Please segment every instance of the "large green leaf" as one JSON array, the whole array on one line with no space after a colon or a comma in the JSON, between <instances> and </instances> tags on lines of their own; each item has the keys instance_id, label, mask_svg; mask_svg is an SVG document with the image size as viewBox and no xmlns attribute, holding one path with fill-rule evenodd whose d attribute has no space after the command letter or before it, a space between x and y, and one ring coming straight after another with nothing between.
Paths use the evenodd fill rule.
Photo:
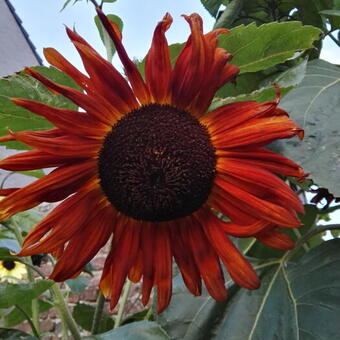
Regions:
<instances>
[{"instance_id":1,"label":"large green leaf","mask_svg":"<svg viewBox=\"0 0 340 340\"><path fill-rule=\"evenodd\" d=\"M41 130L53 127L51 123L44 118L34 114L12 103L8 98L24 98L39 101L52 106L73 109L78 107L62 96L54 94L48 90L38 81L22 72L10 76L0 79L0 136L7 134L10 127L13 131L32 130ZM33 68L48 78L61 84L75 88L79 88L69 76L51 67L44 67L41 66ZM15 142L5 143L8 148L27 149L28 147L20 143Z\"/></svg>"},{"instance_id":2,"label":"large green leaf","mask_svg":"<svg viewBox=\"0 0 340 340\"><path fill-rule=\"evenodd\" d=\"M307 173L309 172L314 182L320 186L328 188L335 196L340 196L340 183L339 179L340 169L340 68L323 60L314 60L308 64L306 75L303 81L297 88L293 90L282 100L281 107L289 112L293 120L305 129L305 137L303 141L293 139L280 143L283 149L285 155L302 165Z\"/></svg>"},{"instance_id":3,"label":"large green leaf","mask_svg":"<svg viewBox=\"0 0 340 340\"><path fill-rule=\"evenodd\" d=\"M90 305L81 303L77 303L73 309L73 316L78 325L79 325L84 329L88 331L91 331L92 327L92 323L94 318L95 311L95 307ZM109 330L113 328L114 324L112 317L105 313L102 314L100 325L99 328L99 333L108 331Z\"/></svg>"},{"instance_id":4,"label":"large green leaf","mask_svg":"<svg viewBox=\"0 0 340 340\"><path fill-rule=\"evenodd\" d=\"M233 90L232 84L227 84L217 93L223 98L215 97L212 103L209 110L212 110L227 103L254 100L260 102L262 102L275 99L275 89L272 84L276 83L280 86L281 96L283 96L291 90L295 86L299 84L303 80L305 73L307 64L307 60L303 60L294 66L283 71L274 73L272 76L265 78L259 74L261 72L243 74L239 77L244 77L245 83L244 85L237 80L237 91L235 97L235 87ZM260 87L259 89L249 91L249 93L246 93L246 89L255 87L254 88ZM251 83L255 80L255 84ZM240 96L237 92L241 92ZM255 77L251 76L255 75Z\"/></svg>"},{"instance_id":5,"label":"large green leaf","mask_svg":"<svg viewBox=\"0 0 340 340\"><path fill-rule=\"evenodd\" d=\"M240 26L232 29L230 33L221 36L219 40L219 46L229 51L234 56L231 62L240 68L240 73L253 72L266 69L279 63L281 63L294 56L296 52L312 48L315 40L319 39L321 31L313 26L304 26L299 22L284 22L280 23L274 22L273 23L265 24L258 27L253 23L247 26Z\"/></svg>"},{"instance_id":6,"label":"large green leaf","mask_svg":"<svg viewBox=\"0 0 340 340\"><path fill-rule=\"evenodd\" d=\"M54 282L50 280L42 280L34 283L24 284L0 283L0 308L7 308L17 304L25 303L28 301L30 301L40 295L54 284Z\"/></svg>"},{"instance_id":7,"label":"large green leaf","mask_svg":"<svg viewBox=\"0 0 340 340\"><path fill-rule=\"evenodd\" d=\"M264 339L293 340L301 339L305 340L320 339L335 340L339 338L338 318L340 311L339 299L340 295L340 239L322 243L319 247L313 249L296 264L283 264L275 267L262 278L261 288L253 291L240 290L235 296L226 310L225 318L213 339L244 340L260 340Z\"/></svg>"},{"instance_id":8,"label":"large green leaf","mask_svg":"<svg viewBox=\"0 0 340 340\"><path fill-rule=\"evenodd\" d=\"M148 321L140 321L136 322L122 326L116 329L102 334L94 335L88 337L82 338L87 340L171 340L165 331L157 323Z\"/></svg>"},{"instance_id":9,"label":"large green leaf","mask_svg":"<svg viewBox=\"0 0 340 340\"><path fill-rule=\"evenodd\" d=\"M14 329L0 328L0 339L3 340L39 340L38 338L29 334L23 332L19 330Z\"/></svg>"},{"instance_id":10,"label":"large green leaf","mask_svg":"<svg viewBox=\"0 0 340 340\"><path fill-rule=\"evenodd\" d=\"M307 340L320 339L335 340L339 338L339 329L338 318L340 314L340 238L324 243L310 251L296 263L288 262L283 257L277 264L273 263L261 276L261 287L257 290L251 291L244 289L239 289L231 293L229 299L226 303L218 303L207 297L191 297L175 282L173 299L168 309L158 316L158 322L167 330L172 340L262 340L266 339L289 340Z\"/></svg>"}]
</instances>

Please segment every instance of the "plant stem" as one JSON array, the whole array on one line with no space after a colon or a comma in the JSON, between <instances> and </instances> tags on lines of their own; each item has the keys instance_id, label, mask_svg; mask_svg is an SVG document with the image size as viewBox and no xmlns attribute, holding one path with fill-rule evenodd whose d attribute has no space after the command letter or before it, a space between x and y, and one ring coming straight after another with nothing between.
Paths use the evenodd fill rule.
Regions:
<instances>
[{"instance_id":1,"label":"plant stem","mask_svg":"<svg viewBox=\"0 0 340 340\"><path fill-rule=\"evenodd\" d=\"M26 312L25 310L20 307L20 306L16 304L15 307L23 314L30 325L30 326L35 337L36 337L40 339L40 337L39 333L30 317Z\"/></svg>"},{"instance_id":2,"label":"plant stem","mask_svg":"<svg viewBox=\"0 0 340 340\"><path fill-rule=\"evenodd\" d=\"M34 330L38 335L40 334L39 313L39 309L38 300L39 299L35 298L31 300L32 317L32 321L34 326ZM14 220L12 224L12 229L18 242L21 246L23 242L23 239L22 234L20 228ZM29 282L34 283L35 281L34 275L33 271L31 267L33 265L30 257L26 257L27 261L30 265L30 266L26 266L27 272L27 274Z\"/></svg>"},{"instance_id":3,"label":"plant stem","mask_svg":"<svg viewBox=\"0 0 340 340\"><path fill-rule=\"evenodd\" d=\"M125 282L123 294L120 299L119 303L119 307L116 319L115 318L115 323L114 328L118 328L120 326L125 308L127 300L130 290L132 283L131 281L127 279L126 284Z\"/></svg>"},{"instance_id":4,"label":"plant stem","mask_svg":"<svg viewBox=\"0 0 340 340\"><path fill-rule=\"evenodd\" d=\"M100 323L102 318L103 310L105 302L105 298L103 294L99 291L98 294L96 307L94 315L91 331L92 334L98 334L100 326Z\"/></svg>"},{"instance_id":5,"label":"plant stem","mask_svg":"<svg viewBox=\"0 0 340 340\"><path fill-rule=\"evenodd\" d=\"M58 309L62 322L64 322L68 327L74 339L75 340L80 340L81 338L79 331L74 319L71 314L68 308L63 295L57 283L54 283L51 288L54 294L54 304L57 309Z\"/></svg>"},{"instance_id":6,"label":"plant stem","mask_svg":"<svg viewBox=\"0 0 340 340\"><path fill-rule=\"evenodd\" d=\"M223 12L222 14L216 22L213 28L215 29L220 28L225 28L230 27L237 17L241 10L243 6L243 0L234 0L229 3L227 7Z\"/></svg>"}]
</instances>

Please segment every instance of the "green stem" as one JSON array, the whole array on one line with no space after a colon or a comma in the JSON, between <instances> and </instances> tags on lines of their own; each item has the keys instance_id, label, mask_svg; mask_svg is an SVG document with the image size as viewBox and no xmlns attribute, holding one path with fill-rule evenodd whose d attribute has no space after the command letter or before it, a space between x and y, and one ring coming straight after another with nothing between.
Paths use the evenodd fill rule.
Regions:
<instances>
[{"instance_id":1,"label":"green stem","mask_svg":"<svg viewBox=\"0 0 340 340\"><path fill-rule=\"evenodd\" d=\"M79 331L74 319L71 314L68 308L63 295L57 283L54 283L51 288L54 294L54 304L57 309L58 309L61 319L68 327L74 339L75 340L80 340L81 338Z\"/></svg>"},{"instance_id":2,"label":"green stem","mask_svg":"<svg viewBox=\"0 0 340 340\"><path fill-rule=\"evenodd\" d=\"M105 298L103 294L99 291L97 299L96 309L95 310L94 317L92 325L91 332L93 334L98 334L100 326L100 323L102 318L103 310L105 302Z\"/></svg>"},{"instance_id":3,"label":"green stem","mask_svg":"<svg viewBox=\"0 0 340 340\"><path fill-rule=\"evenodd\" d=\"M230 27L237 17L241 10L243 6L243 1L245 0L234 0L229 3L227 7L223 12L222 14L216 22L213 28L215 29L220 28L225 28Z\"/></svg>"},{"instance_id":4,"label":"green stem","mask_svg":"<svg viewBox=\"0 0 340 340\"><path fill-rule=\"evenodd\" d=\"M16 304L15 307L23 314L30 325L30 326L35 337L37 337L39 339L41 338L38 331L35 326L32 320L28 314L27 314L25 310L20 307L20 306Z\"/></svg>"},{"instance_id":5,"label":"green stem","mask_svg":"<svg viewBox=\"0 0 340 340\"><path fill-rule=\"evenodd\" d=\"M340 224L331 224L327 225L320 225L315 227L310 230L305 234L298 240L294 249L286 253L284 257L281 259L287 260L292 257L293 254L306 242L311 238L316 235L324 232L328 230L340 230Z\"/></svg>"},{"instance_id":6,"label":"green stem","mask_svg":"<svg viewBox=\"0 0 340 340\"><path fill-rule=\"evenodd\" d=\"M38 300L39 299L35 298L31 300L32 317L32 321L34 325L35 331L39 334L40 334L39 313L39 307ZM19 244L22 245L23 241L22 233L20 229L20 228L15 221L13 221L12 228L16 238ZM34 274L32 268L30 267L33 266L33 265L30 257L26 257L27 263L29 263L31 266L26 267L28 279L30 283L34 283L35 281Z\"/></svg>"},{"instance_id":7,"label":"green stem","mask_svg":"<svg viewBox=\"0 0 340 340\"><path fill-rule=\"evenodd\" d=\"M129 296L129 294L132 283L131 281L127 279L126 284L125 282L123 294L120 299L119 303L119 307L116 319L115 318L115 323L114 328L118 328L120 326L125 308L128 296Z\"/></svg>"}]
</instances>

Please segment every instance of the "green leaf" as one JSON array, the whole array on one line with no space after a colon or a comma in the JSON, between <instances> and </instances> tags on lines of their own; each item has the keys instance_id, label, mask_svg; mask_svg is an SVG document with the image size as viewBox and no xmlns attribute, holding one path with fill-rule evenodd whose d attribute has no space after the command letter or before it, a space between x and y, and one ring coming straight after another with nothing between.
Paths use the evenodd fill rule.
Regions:
<instances>
[{"instance_id":1,"label":"green leaf","mask_svg":"<svg viewBox=\"0 0 340 340\"><path fill-rule=\"evenodd\" d=\"M6 135L9 127L12 131L33 130L42 130L54 127L51 123L43 117L34 114L12 103L8 98L22 98L34 100L53 106L58 107L72 109L77 109L77 106L64 97L52 93L37 80L21 72L10 76L0 79L0 136ZM79 89L72 79L65 74L51 67L45 67L39 66L33 68L43 75L52 80L64 85ZM4 144L7 148L20 149L27 149L30 147L18 142L9 142Z\"/></svg>"},{"instance_id":2,"label":"green leaf","mask_svg":"<svg viewBox=\"0 0 340 340\"><path fill-rule=\"evenodd\" d=\"M95 312L95 307L93 306L81 303L77 303L74 308L73 311L73 316L78 325L82 327L84 330L91 331L93 321ZM102 315L101 322L99 328L99 333L105 332L112 329L114 326L114 321L108 314L104 313Z\"/></svg>"},{"instance_id":3,"label":"green leaf","mask_svg":"<svg viewBox=\"0 0 340 340\"><path fill-rule=\"evenodd\" d=\"M89 282L89 280L81 276L80 276L75 279L69 279L65 281L66 283L73 293L79 294L83 292L86 288Z\"/></svg>"},{"instance_id":4,"label":"green leaf","mask_svg":"<svg viewBox=\"0 0 340 340\"><path fill-rule=\"evenodd\" d=\"M285 155L303 166L305 171L309 173L314 182L321 187L328 188L330 192L336 196L340 196L340 183L339 179L340 165L340 69L336 66L322 60L314 60L308 63L306 75L304 79L300 85L289 93L281 102L281 107L288 111L293 120L299 125L305 129L305 137L303 141L299 141L295 138L278 144L282 147Z\"/></svg>"},{"instance_id":5,"label":"green leaf","mask_svg":"<svg viewBox=\"0 0 340 340\"><path fill-rule=\"evenodd\" d=\"M247 340L263 339L264 333L266 339L282 339L297 340L318 339L337 340L339 335L338 318L340 311L340 306L338 302L340 294L340 254L339 250L340 240L332 240L314 248L296 264L289 263L277 266L263 276L260 289L254 291L240 290L230 302L225 312L225 317L212 339Z\"/></svg>"},{"instance_id":6,"label":"green leaf","mask_svg":"<svg viewBox=\"0 0 340 340\"><path fill-rule=\"evenodd\" d=\"M329 19L329 21L331 25L332 30L335 30L340 28L340 10L325 10L319 12L321 15Z\"/></svg>"},{"instance_id":7,"label":"green leaf","mask_svg":"<svg viewBox=\"0 0 340 340\"><path fill-rule=\"evenodd\" d=\"M230 33L221 36L219 40L219 46L226 49L234 56L232 62L240 68L240 73L253 72L266 69L293 57L296 52L303 51L312 47L315 40L319 39L321 31L313 26L304 26L299 22L284 22L280 23L274 22L257 27L254 23L247 26L240 26L232 29Z\"/></svg>"},{"instance_id":8,"label":"green leaf","mask_svg":"<svg viewBox=\"0 0 340 340\"><path fill-rule=\"evenodd\" d=\"M0 286L0 308L7 308L17 304L24 303L33 299L40 295L54 284L54 282L50 280L41 280L34 283L23 284L1 283Z\"/></svg>"},{"instance_id":9,"label":"green leaf","mask_svg":"<svg viewBox=\"0 0 340 340\"><path fill-rule=\"evenodd\" d=\"M0 328L0 339L3 340L40 340L36 337L18 330L12 329Z\"/></svg>"},{"instance_id":10,"label":"green leaf","mask_svg":"<svg viewBox=\"0 0 340 340\"><path fill-rule=\"evenodd\" d=\"M12 327L17 325L26 320L26 316L20 310L15 307L14 307L12 311L7 314L3 317L5 327ZM39 313L42 313L48 310L53 307L52 303L46 300L44 300L38 299ZM22 303L17 304L31 317L32 317L32 308L31 310L32 305L31 301L26 301Z\"/></svg>"},{"instance_id":11,"label":"green leaf","mask_svg":"<svg viewBox=\"0 0 340 340\"><path fill-rule=\"evenodd\" d=\"M122 326L118 328L102 334L94 335L88 337L82 338L87 340L171 340L165 331L157 323L148 321L140 321L136 322Z\"/></svg>"},{"instance_id":12,"label":"green leaf","mask_svg":"<svg viewBox=\"0 0 340 340\"><path fill-rule=\"evenodd\" d=\"M107 60L111 62L114 54L116 50L113 42L111 38L107 32L106 31L97 14L94 18L94 20L100 35L100 37L106 49L107 55ZM117 15L109 14L107 15L106 15L108 19L118 25L118 26L121 32L123 28L123 22Z\"/></svg>"}]
</instances>

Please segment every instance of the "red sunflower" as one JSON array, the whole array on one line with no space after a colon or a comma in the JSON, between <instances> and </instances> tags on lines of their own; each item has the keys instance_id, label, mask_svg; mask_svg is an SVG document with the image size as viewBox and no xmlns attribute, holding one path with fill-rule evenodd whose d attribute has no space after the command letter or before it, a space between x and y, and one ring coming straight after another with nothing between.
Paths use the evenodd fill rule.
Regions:
<instances>
[{"instance_id":1,"label":"red sunflower","mask_svg":"<svg viewBox=\"0 0 340 340\"><path fill-rule=\"evenodd\" d=\"M157 287L158 311L162 311L169 303L172 291L172 257L176 261L188 289L195 295L200 295L202 278L211 296L219 301L226 299L227 293L220 261L222 261L233 280L241 286L250 289L258 288L259 280L254 270L227 236L253 237L270 246L282 249L293 248L293 242L277 228L292 228L300 226L296 213L304 211L300 201L291 190L277 175L304 177L304 171L291 160L262 148L273 140L303 135L302 129L289 119L288 114L277 107L278 100L261 103L251 101L228 104L206 114L216 90L237 75L238 67L226 64L232 57L226 50L217 47L217 36L228 32L222 28L203 35L201 17L196 14L184 17L190 26L191 34L172 69L165 33L173 20L168 13L156 27L151 47L145 60L145 81L123 48L119 29L98 10L99 16L115 45L126 74L127 80L74 31L67 29L67 33L80 55L87 73L83 74L52 48L44 49L45 57L51 64L72 77L82 87L83 92L55 83L30 68L25 71L51 90L68 98L83 110L77 111L55 108L39 102L23 99L11 99L14 103L48 119L57 128L36 132L31 131L11 132L0 141L16 140L35 148L0 161L0 168L14 171L56 167L51 173L25 187L3 190L0 194L7 196L0 202L0 218L5 219L16 213L33 207L42 202L63 201L32 230L25 239L20 255L25 256L41 253L52 253L59 259L50 278L59 282L79 274L84 266L112 236L112 248L106 260L100 284L103 294L111 296L111 307L115 306L127 277L134 282L142 280L142 301L147 304L153 286ZM217 211L227 216L231 222L224 222L216 216Z\"/></svg>"}]
</instances>

